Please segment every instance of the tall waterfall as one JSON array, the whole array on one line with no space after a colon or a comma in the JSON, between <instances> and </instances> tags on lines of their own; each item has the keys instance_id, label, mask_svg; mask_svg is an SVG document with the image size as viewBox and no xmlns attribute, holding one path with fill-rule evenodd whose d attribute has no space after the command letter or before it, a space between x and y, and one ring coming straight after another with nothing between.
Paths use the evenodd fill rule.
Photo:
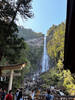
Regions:
<instances>
[{"instance_id":1,"label":"tall waterfall","mask_svg":"<svg viewBox=\"0 0 75 100\"><path fill-rule=\"evenodd\" d=\"M49 70L49 58L47 53L46 42L46 36L44 36L44 48L42 61L42 68L41 72L45 72Z\"/></svg>"},{"instance_id":2,"label":"tall waterfall","mask_svg":"<svg viewBox=\"0 0 75 100\"><path fill-rule=\"evenodd\" d=\"M41 73L45 72L49 70L49 58L47 53L46 42L46 36L44 36L44 44L43 55L42 59L41 72L40 71L40 70L35 73L32 78L34 81L36 78L37 77L41 74L39 73Z\"/></svg>"}]
</instances>

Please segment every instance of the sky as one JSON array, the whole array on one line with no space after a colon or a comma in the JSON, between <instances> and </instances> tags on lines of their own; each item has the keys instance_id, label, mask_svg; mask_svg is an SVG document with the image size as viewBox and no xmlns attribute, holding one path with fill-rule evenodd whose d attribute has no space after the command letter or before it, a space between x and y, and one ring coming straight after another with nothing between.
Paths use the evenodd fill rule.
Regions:
<instances>
[{"instance_id":1,"label":"sky","mask_svg":"<svg viewBox=\"0 0 75 100\"><path fill-rule=\"evenodd\" d=\"M34 13L34 17L31 19L26 20L19 18L19 20L18 24L24 26L25 28L29 28L36 32L43 32L41 33L46 34L48 30L53 24L56 25L60 24L61 22L65 22L66 18L66 13L67 9L66 11L67 5L67 0L33 0L32 3L32 8L33 6L32 12Z\"/></svg>"}]
</instances>

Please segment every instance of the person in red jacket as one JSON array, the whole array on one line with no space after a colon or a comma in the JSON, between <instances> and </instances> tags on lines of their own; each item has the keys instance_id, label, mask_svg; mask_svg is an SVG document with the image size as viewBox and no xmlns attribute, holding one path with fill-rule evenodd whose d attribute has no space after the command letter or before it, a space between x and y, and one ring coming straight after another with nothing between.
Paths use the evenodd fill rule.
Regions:
<instances>
[{"instance_id":1,"label":"person in red jacket","mask_svg":"<svg viewBox=\"0 0 75 100\"><path fill-rule=\"evenodd\" d=\"M6 94L6 99L4 100L13 100L12 90L11 89L7 95Z\"/></svg>"}]
</instances>

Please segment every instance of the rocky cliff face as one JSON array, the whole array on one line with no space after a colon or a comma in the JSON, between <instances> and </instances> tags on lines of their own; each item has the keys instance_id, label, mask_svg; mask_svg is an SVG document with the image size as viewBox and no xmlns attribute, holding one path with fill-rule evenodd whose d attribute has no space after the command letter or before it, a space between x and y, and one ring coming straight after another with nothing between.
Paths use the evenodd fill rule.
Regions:
<instances>
[{"instance_id":1,"label":"rocky cliff face","mask_svg":"<svg viewBox=\"0 0 75 100\"><path fill-rule=\"evenodd\" d=\"M28 45L31 46L39 47L43 46L44 35L40 32L41 33L37 33L35 32L31 29L26 29L23 27L19 26L18 29L18 34L17 32L18 37L23 38Z\"/></svg>"},{"instance_id":2,"label":"rocky cliff face","mask_svg":"<svg viewBox=\"0 0 75 100\"><path fill-rule=\"evenodd\" d=\"M43 39L45 38L42 37L38 37L40 38L36 38L28 40L25 42L31 46L34 46L39 47L43 46Z\"/></svg>"}]
</instances>

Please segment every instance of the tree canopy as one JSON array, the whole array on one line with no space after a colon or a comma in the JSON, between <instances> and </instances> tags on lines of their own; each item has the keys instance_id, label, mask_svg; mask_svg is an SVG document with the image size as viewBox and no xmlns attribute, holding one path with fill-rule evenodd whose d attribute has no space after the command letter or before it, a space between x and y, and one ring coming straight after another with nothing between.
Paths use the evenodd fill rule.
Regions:
<instances>
[{"instance_id":1,"label":"tree canopy","mask_svg":"<svg viewBox=\"0 0 75 100\"><path fill-rule=\"evenodd\" d=\"M12 0L14 1L10 0L0 0L0 61L3 55L4 56L6 55L5 52L7 49L7 48L11 48L11 46L14 50L16 48L12 46L15 46L12 44L15 44L17 48L21 48L22 45L22 47L24 46L23 39L19 39L18 40L17 35L14 34L14 32L18 31L17 25L15 19L16 21L17 14L19 14L23 17L27 19L27 18L31 18L33 14L32 15L31 8L32 10L31 1L33 0L16 0L18 1L14 0L16 1Z\"/></svg>"}]
</instances>

